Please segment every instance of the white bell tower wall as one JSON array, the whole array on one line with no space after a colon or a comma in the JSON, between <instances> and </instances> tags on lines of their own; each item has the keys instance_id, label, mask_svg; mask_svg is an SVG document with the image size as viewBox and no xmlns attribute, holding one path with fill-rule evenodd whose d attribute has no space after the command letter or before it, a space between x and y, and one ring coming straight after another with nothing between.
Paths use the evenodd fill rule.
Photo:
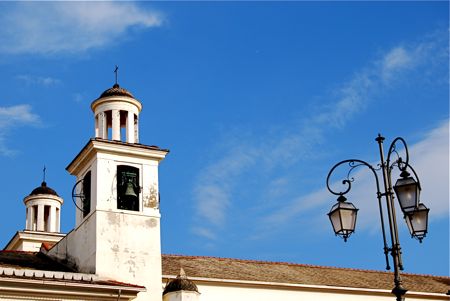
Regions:
<instances>
[{"instance_id":1,"label":"white bell tower wall","mask_svg":"<svg viewBox=\"0 0 450 301\"><path fill-rule=\"evenodd\" d=\"M147 292L139 294L138 300L161 300L161 279L162 275L161 266L160 223L159 200L158 169L159 162L164 159L168 151L155 147L111 141L100 139L92 139L66 169L80 181L90 170L91 176L91 195L90 212L86 213L77 209L76 222L76 228L49 251L49 255L67 262L75 267L79 272L96 274L102 277L132 284L142 285L147 288ZM138 205L130 210L118 208L119 201L118 176L119 166L131 166L139 175L139 188L135 190L138 197ZM78 207L83 208L80 198L77 202Z\"/></svg>"},{"instance_id":2,"label":"white bell tower wall","mask_svg":"<svg viewBox=\"0 0 450 301\"><path fill-rule=\"evenodd\" d=\"M160 149L156 147L140 145L134 145L118 142L114 142L96 139L92 139L75 160L67 168L69 172L77 177L77 182L82 181L89 171L91 175L90 202L90 211L85 213L81 210L77 210L76 217L76 226L82 223L86 216L97 210L123 210L118 208L118 170L119 166L128 166L136 169L139 175L138 190L137 194L138 204L136 212L140 212L147 215L159 214L159 193L158 170L159 162L164 158L168 151ZM76 203L79 208L83 208L82 200L78 198ZM76 189L75 193L81 193L81 186Z\"/></svg>"},{"instance_id":3,"label":"white bell tower wall","mask_svg":"<svg viewBox=\"0 0 450 301\"><path fill-rule=\"evenodd\" d=\"M140 292L136 300L162 301L161 276L162 278L158 170L159 162L164 159L168 151L157 147L138 144L138 120L142 105L127 91L116 85L107 90L97 99L91 105L95 118L95 135L67 167L70 174L76 177L74 192L77 207L75 228L48 252L48 255L72 265L79 272L96 274L100 277L147 287L145 292Z\"/></svg>"}]
</instances>

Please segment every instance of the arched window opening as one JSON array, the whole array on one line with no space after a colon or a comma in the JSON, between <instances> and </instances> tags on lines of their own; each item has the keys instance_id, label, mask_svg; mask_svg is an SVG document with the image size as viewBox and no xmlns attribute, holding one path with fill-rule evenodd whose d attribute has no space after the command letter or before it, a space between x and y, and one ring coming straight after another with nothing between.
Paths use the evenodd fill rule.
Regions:
<instances>
[{"instance_id":1,"label":"arched window opening","mask_svg":"<svg viewBox=\"0 0 450 301\"><path fill-rule=\"evenodd\" d=\"M91 197L91 171L88 171L84 177L83 180L83 193L82 204L83 214L83 218L87 216L88 215L90 211Z\"/></svg>"}]
</instances>

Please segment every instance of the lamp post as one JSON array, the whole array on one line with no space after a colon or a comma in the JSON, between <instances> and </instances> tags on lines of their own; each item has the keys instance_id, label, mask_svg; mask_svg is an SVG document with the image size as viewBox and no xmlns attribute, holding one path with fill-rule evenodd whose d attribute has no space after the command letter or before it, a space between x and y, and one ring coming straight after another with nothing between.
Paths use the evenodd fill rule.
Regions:
<instances>
[{"instance_id":1,"label":"lamp post","mask_svg":"<svg viewBox=\"0 0 450 301\"><path fill-rule=\"evenodd\" d=\"M380 163L376 168L363 160L355 159L343 160L332 167L327 177L327 188L333 194L338 196L337 201L328 214L336 235L342 237L346 242L355 229L357 214L358 209L346 199L345 195L350 191L354 180L350 175L355 168L366 165L375 177L378 202L386 263L386 269L390 271L391 267L388 254L391 253L394 270L394 287L392 291L398 301L404 300L404 296L407 291L402 285L400 271L403 267L394 203L394 190L398 200L411 236L421 241L427 235L428 214L429 210L424 204L420 203L420 194L421 188L419 179L416 173L409 163L409 154L407 145L404 139L400 137L395 138L389 148L387 159L384 158L383 141L386 139L379 134L375 140L378 142L380 158ZM337 192L330 187L330 177L336 169L345 164L349 169L346 177L342 182L345 190ZM386 208L390 239L391 243L389 247L386 237L385 221L383 203ZM394 168L398 168L400 172L400 177L393 188L391 172ZM406 154L404 161L396 150L396 143L402 143ZM383 190L381 190L378 172L382 173L382 184ZM391 154L396 156L395 160L391 162ZM414 177L410 175L411 171Z\"/></svg>"}]
</instances>

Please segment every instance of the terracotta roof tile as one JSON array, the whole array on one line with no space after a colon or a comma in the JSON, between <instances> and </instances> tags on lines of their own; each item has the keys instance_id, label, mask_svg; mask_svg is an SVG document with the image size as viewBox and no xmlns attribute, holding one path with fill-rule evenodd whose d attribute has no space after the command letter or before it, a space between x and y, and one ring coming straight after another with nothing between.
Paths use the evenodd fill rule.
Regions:
<instances>
[{"instance_id":1,"label":"terracotta roof tile","mask_svg":"<svg viewBox=\"0 0 450 301\"><path fill-rule=\"evenodd\" d=\"M249 281L309 285L378 289L393 289L393 273L380 271L349 269L287 263L245 260L225 258L206 257L171 255L162 255L163 275L176 275L180 268L184 269L186 273L191 279L196 278L227 279L226 280ZM450 277L401 273L404 285L409 291L436 293L447 293L450 286Z\"/></svg>"},{"instance_id":2,"label":"terracotta roof tile","mask_svg":"<svg viewBox=\"0 0 450 301\"><path fill-rule=\"evenodd\" d=\"M69 272L73 272L73 270L64 265L57 262L51 259L45 255L41 253L37 252L13 251L4 251L0 251L0 267L14 268L19 269L28 269L37 270L54 271Z\"/></svg>"},{"instance_id":3,"label":"terracotta roof tile","mask_svg":"<svg viewBox=\"0 0 450 301\"><path fill-rule=\"evenodd\" d=\"M11 251L2 250L0 253L0 277L15 278L22 278L43 279L55 281L59 281L77 283L85 283L98 285L117 286L126 288L143 290L146 287L138 285L111 280L112 279L106 280L99 279L95 274L89 274L77 273L66 266L55 261L43 254L39 252Z\"/></svg>"},{"instance_id":4,"label":"terracotta roof tile","mask_svg":"<svg viewBox=\"0 0 450 301\"><path fill-rule=\"evenodd\" d=\"M190 279L200 278L213 279L223 279L233 281L266 282L282 284L293 284L319 286L344 287L391 290L393 283L393 274L389 272L368 270L349 269L288 263L209 257L174 255L162 255L162 263L163 275L170 276L176 276L182 267ZM0 267L4 268L67 272L75 272L66 266L54 261L42 253L34 252L10 251L0 251ZM427 275L422 275L402 273L405 288L411 291L446 294L450 287L450 277ZM132 284L128 284L111 281L94 281L99 284L106 284L139 287Z\"/></svg>"},{"instance_id":5,"label":"terracotta roof tile","mask_svg":"<svg viewBox=\"0 0 450 301\"><path fill-rule=\"evenodd\" d=\"M125 96L133 98L135 97L127 90L123 88L121 88L117 83L113 85L113 87L106 90L102 93L98 99L105 97L114 96Z\"/></svg>"},{"instance_id":6,"label":"terracotta roof tile","mask_svg":"<svg viewBox=\"0 0 450 301\"><path fill-rule=\"evenodd\" d=\"M46 251L50 250L55 244L54 242L43 242L41 246L41 251L42 249L42 248Z\"/></svg>"},{"instance_id":7,"label":"terracotta roof tile","mask_svg":"<svg viewBox=\"0 0 450 301\"><path fill-rule=\"evenodd\" d=\"M145 286L137 285L123 282L112 280L108 280L104 281L100 280L98 280L93 283L99 284L112 285L128 287L134 288L138 288L145 289Z\"/></svg>"}]
</instances>

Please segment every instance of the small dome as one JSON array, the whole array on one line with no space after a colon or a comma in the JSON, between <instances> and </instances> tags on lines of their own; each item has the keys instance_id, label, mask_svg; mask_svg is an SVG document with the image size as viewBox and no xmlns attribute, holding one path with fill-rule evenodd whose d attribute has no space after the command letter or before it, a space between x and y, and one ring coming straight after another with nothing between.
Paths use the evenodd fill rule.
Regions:
<instances>
[{"instance_id":1,"label":"small dome","mask_svg":"<svg viewBox=\"0 0 450 301\"><path fill-rule=\"evenodd\" d=\"M112 96L125 96L133 98L135 97L127 90L123 88L121 88L117 83L113 85L113 87L106 90L101 94L99 98L107 97Z\"/></svg>"},{"instance_id":2,"label":"small dome","mask_svg":"<svg viewBox=\"0 0 450 301\"><path fill-rule=\"evenodd\" d=\"M30 196L32 195L45 194L58 196L58 195L55 190L51 189L53 188L48 187L45 181L43 181L40 186L34 189L30 194Z\"/></svg>"},{"instance_id":3,"label":"small dome","mask_svg":"<svg viewBox=\"0 0 450 301\"><path fill-rule=\"evenodd\" d=\"M176 277L176 278L172 280L166 285L164 289L163 294L164 295L171 292L182 291L190 291L197 292L198 294L198 289L194 282L188 279L182 268L179 273L181 274Z\"/></svg>"}]
</instances>

